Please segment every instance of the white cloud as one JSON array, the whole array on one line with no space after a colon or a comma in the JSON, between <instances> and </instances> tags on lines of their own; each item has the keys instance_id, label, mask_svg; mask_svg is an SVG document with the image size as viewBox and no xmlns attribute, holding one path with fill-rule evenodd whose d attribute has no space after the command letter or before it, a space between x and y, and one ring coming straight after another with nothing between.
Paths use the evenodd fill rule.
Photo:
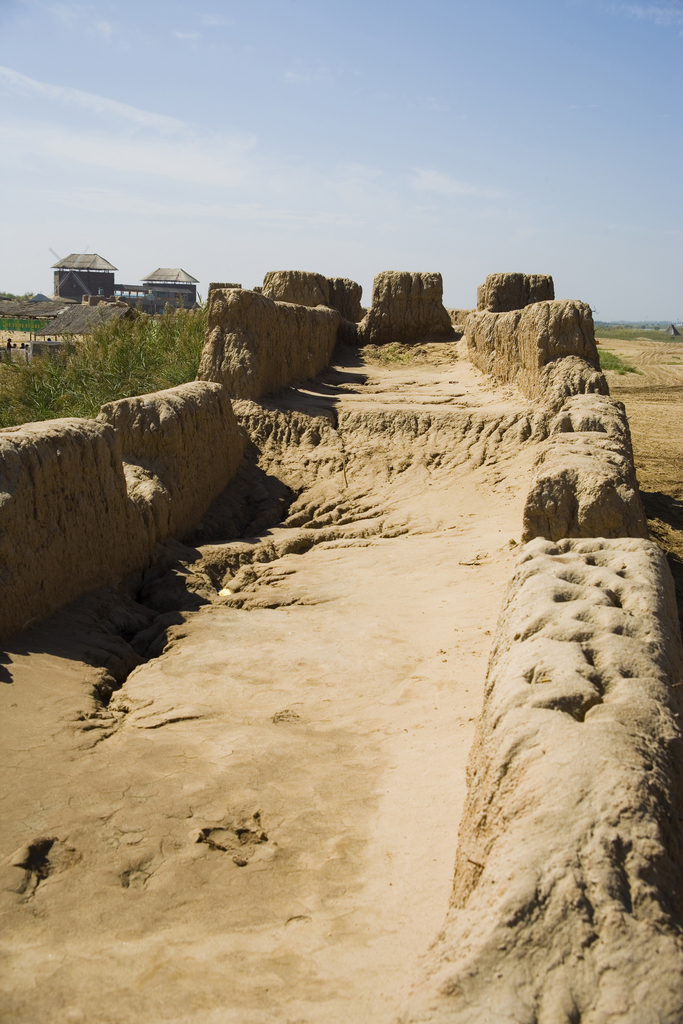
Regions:
<instances>
[{"instance_id":1,"label":"white cloud","mask_svg":"<svg viewBox=\"0 0 683 1024\"><path fill-rule=\"evenodd\" d=\"M228 187L244 184L249 178L250 170L245 159L254 142L249 139L196 138L186 131L176 139L130 137L125 135L108 135L96 130L80 130L42 124L25 125L7 121L0 126L4 137L18 147L33 152L36 160L50 160L63 167L73 164L124 173L150 175L196 185Z\"/></svg>"},{"instance_id":2,"label":"white cloud","mask_svg":"<svg viewBox=\"0 0 683 1024\"><path fill-rule=\"evenodd\" d=\"M171 117L142 110L126 104L70 87L58 86L38 81L6 67L0 66L0 89L15 95L52 101L63 105L78 107L101 115L118 117L141 127L153 128L164 133L176 131L184 127L183 122Z\"/></svg>"},{"instance_id":3,"label":"white cloud","mask_svg":"<svg viewBox=\"0 0 683 1024\"><path fill-rule=\"evenodd\" d=\"M430 192L442 195L453 196L466 196L493 199L501 198L503 193L499 191L481 187L470 183L454 179L445 174L424 168L415 168L415 173L409 180L412 188L419 192Z\"/></svg>"},{"instance_id":4,"label":"white cloud","mask_svg":"<svg viewBox=\"0 0 683 1024\"><path fill-rule=\"evenodd\" d=\"M240 203L232 204L187 202L173 203L160 201L129 193L124 193L113 190L91 188L68 192L55 192L50 195L50 200L61 205L102 214L108 212L135 217L162 218L167 221L187 220L195 223L201 220L229 220L239 222L253 222L278 226L347 225L362 226L363 220L345 214L321 211L299 214L286 209L271 208L255 203Z\"/></svg>"},{"instance_id":5,"label":"white cloud","mask_svg":"<svg viewBox=\"0 0 683 1024\"><path fill-rule=\"evenodd\" d=\"M196 32L191 33L187 33L176 31L174 33L175 37L181 40L191 40L200 38L200 33Z\"/></svg>"},{"instance_id":6,"label":"white cloud","mask_svg":"<svg viewBox=\"0 0 683 1024\"><path fill-rule=\"evenodd\" d=\"M636 18L653 20L656 24L665 26L674 25L683 25L683 3L679 0L659 0L659 2L651 3L617 3L609 5L609 9L616 13L622 13Z\"/></svg>"},{"instance_id":7,"label":"white cloud","mask_svg":"<svg viewBox=\"0 0 683 1024\"><path fill-rule=\"evenodd\" d=\"M93 9L92 5L86 5L78 3L42 3L37 0L29 0L29 6L36 7L45 11L55 19L63 24L70 25L78 19L90 18Z\"/></svg>"},{"instance_id":8,"label":"white cloud","mask_svg":"<svg viewBox=\"0 0 683 1024\"><path fill-rule=\"evenodd\" d=\"M105 21L101 21L96 23L96 30L103 38L108 39L110 38L113 32L113 26L109 22Z\"/></svg>"}]
</instances>

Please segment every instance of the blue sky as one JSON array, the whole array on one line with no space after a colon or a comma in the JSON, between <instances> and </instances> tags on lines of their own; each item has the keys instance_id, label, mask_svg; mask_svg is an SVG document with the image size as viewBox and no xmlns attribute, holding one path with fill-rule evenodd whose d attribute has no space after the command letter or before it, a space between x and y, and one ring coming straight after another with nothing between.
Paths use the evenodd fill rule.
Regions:
<instances>
[{"instance_id":1,"label":"blue sky","mask_svg":"<svg viewBox=\"0 0 683 1024\"><path fill-rule=\"evenodd\" d=\"M589 300L600 319L683 318L681 184L683 167L681 141L683 0L627 3L592 0L420 0L258 0L149 0L85 3L0 0L0 128L3 147L0 265L1 291L51 290L50 247L60 253L96 251L120 268L116 280L132 284L159 266L181 266L199 279L201 293L213 279L259 284L267 270L296 268L349 277L361 282L368 302L373 275L383 269L441 270L447 305L474 306L477 286L490 271L552 272L558 297Z\"/></svg>"}]
</instances>

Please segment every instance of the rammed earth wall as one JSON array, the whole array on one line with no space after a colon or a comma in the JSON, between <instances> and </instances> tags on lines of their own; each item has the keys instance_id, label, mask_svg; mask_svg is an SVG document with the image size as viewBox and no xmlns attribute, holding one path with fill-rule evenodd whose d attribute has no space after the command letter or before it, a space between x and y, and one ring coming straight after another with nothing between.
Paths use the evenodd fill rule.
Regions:
<instances>
[{"instance_id":1,"label":"rammed earth wall","mask_svg":"<svg viewBox=\"0 0 683 1024\"><path fill-rule=\"evenodd\" d=\"M490 1019L502 1024L570 1024L575 1021L674 1024L683 1019L683 879L681 733L683 659L673 583L664 554L649 539L636 481L628 425L623 406L612 400L598 366L589 308L581 303L540 302L516 313L473 313L466 323L471 361L499 378L516 383L549 419L549 438L539 455L524 512L524 544L501 613L493 643L483 709L468 766L468 796L461 823L451 908L443 931L430 951L428 971L403 1019L414 1024L475 1024Z\"/></svg>"},{"instance_id":2,"label":"rammed earth wall","mask_svg":"<svg viewBox=\"0 0 683 1024\"><path fill-rule=\"evenodd\" d=\"M555 296L553 279L550 275L514 273L496 273L488 276L484 284L477 288L477 309L495 312L504 312L521 309L530 304L542 301L554 300Z\"/></svg>"},{"instance_id":3,"label":"rammed earth wall","mask_svg":"<svg viewBox=\"0 0 683 1024\"><path fill-rule=\"evenodd\" d=\"M454 333L450 317L443 304L443 285L441 273L385 271L375 276L373 284L372 304L357 328L357 344L362 345L369 344L380 345L391 343L410 343L430 336L452 338Z\"/></svg>"},{"instance_id":4,"label":"rammed earth wall","mask_svg":"<svg viewBox=\"0 0 683 1024\"><path fill-rule=\"evenodd\" d=\"M566 356L574 356L584 360L593 369L599 369L599 361L595 339L591 308L585 303L570 300L538 302L523 309L505 313L478 311L470 313L465 324L469 358L480 369L504 382L515 383L526 396L532 398L541 397L542 373L544 367Z\"/></svg>"},{"instance_id":5,"label":"rammed earth wall","mask_svg":"<svg viewBox=\"0 0 683 1024\"><path fill-rule=\"evenodd\" d=\"M215 290L210 293L207 335L197 379L223 384L231 398L257 399L297 380L311 379L329 363L337 338L337 332L342 318L338 311L321 306L315 308L283 302L277 302L261 294L246 290Z\"/></svg>"},{"instance_id":6,"label":"rammed earth wall","mask_svg":"<svg viewBox=\"0 0 683 1024\"><path fill-rule=\"evenodd\" d=\"M146 566L155 544L171 536L182 537L235 473L244 452L244 440L223 387L195 382L165 391L106 404L97 420L65 418L0 430L0 635L5 639L87 591L116 581Z\"/></svg>"},{"instance_id":7,"label":"rammed earth wall","mask_svg":"<svg viewBox=\"0 0 683 1024\"><path fill-rule=\"evenodd\" d=\"M0 638L7 638L89 590L115 582L147 565L154 545L170 537L183 537L235 474L244 454L245 436L235 420L230 398L259 397L297 380L312 377L330 361L341 316L336 310L277 303L255 293L227 288L211 290L208 334L198 381L156 393L105 404L96 420L66 419L26 424L0 431Z\"/></svg>"}]
</instances>

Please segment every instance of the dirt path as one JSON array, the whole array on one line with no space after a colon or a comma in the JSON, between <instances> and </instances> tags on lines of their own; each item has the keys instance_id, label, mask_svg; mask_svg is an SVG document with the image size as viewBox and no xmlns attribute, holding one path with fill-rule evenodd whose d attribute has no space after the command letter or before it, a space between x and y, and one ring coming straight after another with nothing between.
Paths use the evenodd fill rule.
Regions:
<instances>
[{"instance_id":1,"label":"dirt path","mask_svg":"<svg viewBox=\"0 0 683 1024\"><path fill-rule=\"evenodd\" d=\"M3 776L12 782L2 804L2 1020L18 1024L43 1019L58 1024L145 1022L387 1024L395 1019L419 961L446 917L474 718L479 712L490 639L511 568L536 441L530 412L510 390L496 389L466 362L441 362L392 368L338 364L318 385L287 393L263 409L242 408L259 449L259 471L282 480L298 494L284 523L256 539L204 546L193 556L229 594L179 616L164 635L164 652L136 667L108 705L92 694L98 677L82 626L84 603L23 636L9 650L2 666ZM220 561L233 566L216 580Z\"/></svg>"},{"instance_id":2,"label":"dirt path","mask_svg":"<svg viewBox=\"0 0 683 1024\"><path fill-rule=\"evenodd\" d=\"M644 505L653 539L666 551L676 586L680 618L683 625L683 342L619 341L610 339L601 342L601 346L613 352L640 372L621 375L611 371L606 374L613 397L623 402L629 419L634 449L634 456Z\"/></svg>"}]
</instances>

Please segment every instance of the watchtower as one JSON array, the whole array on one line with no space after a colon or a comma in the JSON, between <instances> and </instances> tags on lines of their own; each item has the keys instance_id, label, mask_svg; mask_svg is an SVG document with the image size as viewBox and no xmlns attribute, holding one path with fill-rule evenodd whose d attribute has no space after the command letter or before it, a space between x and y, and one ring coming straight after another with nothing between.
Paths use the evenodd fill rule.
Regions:
<instances>
[{"instance_id":1,"label":"watchtower","mask_svg":"<svg viewBox=\"0 0 683 1024\"><path fill-rule=\"evenodd\" d=\"M84 295L99 295L103 297L113 297L115 287L114 272L118 269L97 254L72 254L51 266L55 270L54 279L54 297L73 299L81 302Z\"/></svg>"},{"instance_id":2,"label":"watchtower","mask_svg":"<svg viewBox=\"0 0 683 1024\"><path fill-rule=\"evenodd\" d=\"M180 268L159 268L152 273L141 279L148 286L148 301L152 307L151 312L162 312L167 304L174 305L182 304L186 308L192 308L196 303L196 279Z\"/></svg>"}]
</instances>

